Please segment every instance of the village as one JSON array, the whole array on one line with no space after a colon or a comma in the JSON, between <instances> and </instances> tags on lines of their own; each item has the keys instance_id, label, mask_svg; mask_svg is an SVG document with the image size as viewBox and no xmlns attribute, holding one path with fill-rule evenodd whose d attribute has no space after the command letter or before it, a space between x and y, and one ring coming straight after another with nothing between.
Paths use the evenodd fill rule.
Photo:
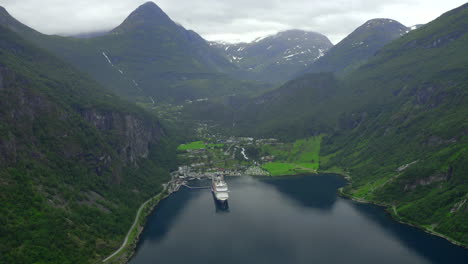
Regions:
<instances>
[{"instance_id":1,"label":"village","mask_svg":"<svg viewBox=\"0 0 468 264\"><path fill-rule=\"evenodd\" d=\"M261 167L263 163L273 161L275 157L271 155L261 156L261 147L265 145L275 145L282 144L276 139L255 139L251 137L232 137L225 139L218 136L210 135L205 135L205 140L197 141L180 145L178 149L178 159L180 165L176 171L171 172L171 180L168 187L169 192L177 191L181 186L185 186L189 187L188 182L195 179L211 179L214 175L233 176L241 176L245 175L256 176L270 176L269 172Z\"/></svg>"}]
</instances>

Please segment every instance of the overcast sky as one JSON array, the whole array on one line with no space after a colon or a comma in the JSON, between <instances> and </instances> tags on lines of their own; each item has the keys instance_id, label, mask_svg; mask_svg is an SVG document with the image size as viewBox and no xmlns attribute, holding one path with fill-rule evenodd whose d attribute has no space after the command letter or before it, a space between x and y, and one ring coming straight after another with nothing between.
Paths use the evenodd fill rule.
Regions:
<instances>
[{"instance_id":1,"label":"overcast sky","mask_svg":"<svg viewBox=\"0 0 468 264\"><path fill-rule=\"evenodd\" d=\"M408 26L426 23L434 19L443 13L466 3L461 0L391 0L384 1L370 0L192 0L160 0L155 2L175 21L181 24L188 29L193 29L208 40L218 40L230 42L250 41L258 37L293 28L315 31L326 35L335 44L367 20L374 18L392 18ZM148 0L0 0L0 5L6 8L12 15L23 23L43 33L66 35L111 29L121 23L129 13Z\"/></svg>"}]
</instances>

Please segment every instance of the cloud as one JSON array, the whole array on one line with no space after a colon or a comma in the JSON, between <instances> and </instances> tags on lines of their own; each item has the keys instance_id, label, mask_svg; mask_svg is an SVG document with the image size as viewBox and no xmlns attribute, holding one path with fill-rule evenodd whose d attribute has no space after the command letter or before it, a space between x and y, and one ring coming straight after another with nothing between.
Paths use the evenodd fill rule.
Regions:
<instances>
[{"instance_id":1,"label":"cloud","mask_svg":"<svg viewBox=\"0 0 468 264\"><path fill-rule=\"evenodd\" d=\"M363 0L332 0L328 1L318 0L234 0L161 0L155 2L174 20L185 27L196 31L208 40L241 41L249 41L266 34L270 34L283 30L295 28L319 32L326 35L335 43L369 19L382 17L395 19L408 26L421 23L426 23L440 15L444 12L462 5L465 1L453 0L438 1L430 0L401 0L385 1ZM0 0L0 5L4 6L8 11L20 21L37 30L47 34L61 34L66 35L112 29L121 23L129 13L147 0L40 0Z\"/></svg>"}]
</instances>

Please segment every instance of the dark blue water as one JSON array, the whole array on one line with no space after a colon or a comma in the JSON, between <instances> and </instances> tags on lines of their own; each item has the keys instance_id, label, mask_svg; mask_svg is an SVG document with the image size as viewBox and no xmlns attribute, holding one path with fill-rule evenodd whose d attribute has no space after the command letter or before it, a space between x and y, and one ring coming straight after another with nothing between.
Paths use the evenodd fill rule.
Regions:
<instances>
[{"instance_id":1,"label":"dark blue water","mask_svg":"<svg viewBox=\"0 0 468 264\"><path fill-rule=\"evenodd\" d=\"M194 190L184 189L164 200L150 217L146 228L131 264L167 263L201 263L205 264L264 263L272 264L279 263L381 263L468 263L468 250L455 246L440 238L429 235L417 229L395 222L379 207L354 202L337 196L335 190L346 183L336 175L322 175L302 177L272 178L232 177L227 179L230 190L229 209L223 209L217 206L209 190Z\"/></svg>"}]
</instances>

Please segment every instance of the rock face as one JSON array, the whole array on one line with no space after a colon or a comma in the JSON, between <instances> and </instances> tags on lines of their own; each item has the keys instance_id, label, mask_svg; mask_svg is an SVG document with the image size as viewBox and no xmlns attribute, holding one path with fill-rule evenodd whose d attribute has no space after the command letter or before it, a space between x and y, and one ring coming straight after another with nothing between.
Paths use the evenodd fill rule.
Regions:
<instances>
[{"instance_id":1,"label":"rock face","mask_svg":"<svg viewBox=\"0 0 468 264\"><path fill-rule=\"evenodd\" d=\"M34 121L38 115L46 111L51 113L55 111L44 97L35 95L25 87L18 87L17 83L22 83L27 84L27 81L20 77L6 66L0 65L0 110L0 120L5 123L0 127L0 152L1 154L0 159L4 165L16 164L18 158L17 153L25 151L25 146L18 141L18 132L23 133L30 133L33 129ZM14 126L14 130L7 128Z\"/></svg>"},{"instance_id":2,"label":"rock face","mask_svg":"<svg viewBox=\"0 0 468 264\"><path fill-rule=\"evenodd\" d=\"M135 217L132 208L136 208L145 200L162 190L162 184L168 180L168 170L173 166L171 152L172 146L165 145L162 141L169 141L156 117L133 104L124 101L102 87L88 76L31 44L14 32L0 25L0 205L0 222L4 224L0 243L4 249L0 255L0 263L27 263L53 260L58 263L96 263L101 261L103 256L117 247ZM21 241L16 239L17 233L22 235ZM60 235L47 236L52 233Z\"/></svg>"},{"instance_id":3,"label":"rock face","mask_svg":"<svg viewBox=\"0 0 468 264\"><path fill-rule=\"evenodd\" d=\"M448 175L444 174L435 174L437 175L432 175L428 177L424 178L421 178L417 180L412 183L408 184L405 185L404 188L405 191L409 190L413 190L421 186L424 186L429 185L436 182L447 181L448 179Z\"/></svg>"},{"instance_id":4,"label":"rock face","mask_svg":"<svg viewBox=\"0 0 468 264\"><path fill-rule=\"evenodd\" d=\"M119 160L125 165L127 164L136 166L138 158L144 158L148 157L150 144L157 144L159 140L163 135L163 131L159 123L154 120L146 120L135 115L115 111L92 109L76 110L79 115L87 122L98 130L106 134L113 134L113 137L109 137L108 142L115 146L115 150L118 154ZM18 87L17 83L23 83L27 85L28 81L17 75L12 71L5 67L0 67L0 92L3 92L3 99L0 105L3 112L0 116L2 120L7 120L16 126L18 130L24 133L31 133L34 138L34 125L39 120L46 117L55 118L64 122L73 117L73 113L68 112L61 109L46 97L42 95L36 94L30 89L25 87ZM17 142L16 136L10 131L0 139L0 153L2 153L3 161L15 162L18 148L24 151L26 147ZM69 135L64 131L51 131L51 136L61 138L65 138ZM111 153L99 155L105 157L112 157ZM74 154L68 153L63 153L67 156L74 156ZM97 171L102 171L102 168L96 168Z\"/></svg>"},{"instance_id":5,"label":"rock face","mask_svg":"<svg viewBox=\"0 0 468 264\"><path fill-rule=\"evenodd\" d=\"M118 135L119 139L117 143L118 147L117 151L122 162L135 165L138 158L145 158L148 156L150 144L158 143L157 142L163 134L163 131L159 123L154 123L148 122L132 115L115 112L103 112L92 109L81 112L81 114L85 120L89 122L100 131L113 131Z\"/></svg>"}]
</instances>

